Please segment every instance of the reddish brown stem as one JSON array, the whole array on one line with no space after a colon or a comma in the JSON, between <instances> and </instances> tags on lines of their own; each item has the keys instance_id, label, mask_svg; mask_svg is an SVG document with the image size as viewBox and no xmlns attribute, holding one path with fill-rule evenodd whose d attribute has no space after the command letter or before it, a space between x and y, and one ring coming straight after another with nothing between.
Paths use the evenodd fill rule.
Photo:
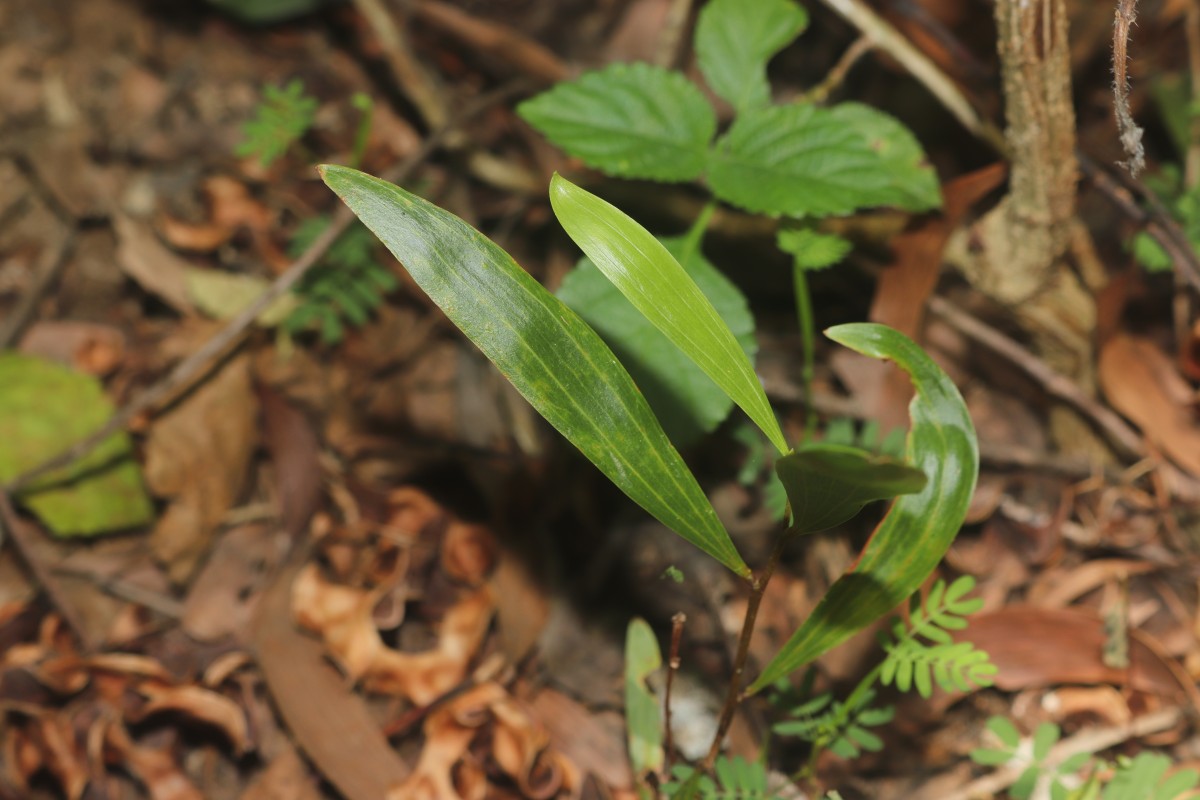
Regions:
<instances>
[{"instance_id":1,"label":"reddish brown stem","mask_svg":"<svg viewBox=\"0 0 1200 800\"><path fill-rule=\"evenodd\" d=\"M792 531L788 530L780 536L770 557L762 572L753 578L751 585L752 589L739 639L728 690L712 745L703 763L704 771L711 771L720 751L721 745L729 730L738 704L741 699L741 680L749 653L749 647L753 632L759 607L768 584L781 558L786 543L790 540Z\"/></svg>"},{"instance_id":2,"label":"reddish brown stem","mask_svg":"<svg viewBox=\"0 0 1200 800\"><path fill-rule=\"evenodd\" d=\"M671 719L671 696L674 677L681 665L680 649L683 627L687 617L683 612L678 612L672 616L672 631L664 695L664 738L666 758L665 771L669 777L674 761L674 749Z\"/></svg>"}]
</instances>

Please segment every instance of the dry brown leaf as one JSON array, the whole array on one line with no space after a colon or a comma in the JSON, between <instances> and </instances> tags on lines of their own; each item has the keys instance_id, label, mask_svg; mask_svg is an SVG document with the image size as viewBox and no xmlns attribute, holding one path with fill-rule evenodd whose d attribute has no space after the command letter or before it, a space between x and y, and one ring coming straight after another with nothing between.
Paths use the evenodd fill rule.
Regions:
<instances>
[{"instance_id":1,"label":"dry brown leaf","mask_svg":"<svg viewBox=\"0 0 1200 800\"><path fill-rule=\"evenodd\" d=\"M239 496L257 440L257 405L251 385L248 356L241 356L229 361L154 423L146 444L145 478L153 493L172 500L151 534L151 546L173 581L184 582L193 572L200 558L208 550L210 537ZM188 329L183 335L194 339L198 326Z\"/></svg>"},{"instance_id":2,"label":"dry brown leaf","mask_svg":"<svg viewBox=\"0 0 1200 800\"><path fill-rule=\"evenodd\" d=\"M1030 604L1045 607L1065 607L1083 595L1110 582L1125 577L1157 571L1161 566L1152 562L1127 559L1096 559L1070 569L1051 570L1041 573L1029 588L1027 599Z\"/></svg>"},{"instance_id":3,"label":"dry brown leaf","mask_svg":"<svg viewBox=\"0 0 1200 800\"><path fill-rule=\"evenodd\" d=\"M240 796L239 800L319 800L322 796L310 774L307 766L293 747L287 746L279 755L275 757L263 772L259 774Z\"/></svg>"},{"instance_id":4,"label":"dry brown leaf","mask_svg":"<svg viewBox=\"0 0 1200 800\"><path fill-rule=\"evenodd\" d=\"M186 315L195 315L195 309L188 295L185 279L185 274L189 264L162 244L148 225L123 214L116 214L114 218L114 227L119 243L116 255L117 262L123 271L146 291L160 299L179 313Z\"/></svg>"},{"instance_id":5,"label":"dry brown leaf","mask_svg":"<svg viewBox=\"0 0 1200 800\"><path fill-rule=\"evenodd\" d=\"M244 642L255 612L258 596L251 592L262 583L264 574L280 559L280 549L272 529L262 525L244 525L228 531L221 535L202 568L193 581L185 601L181 627L191 637L202 642L217 641L227 635Z\"/></svg>"},{"instance_id":6,"label":"dry brown leaf","mask_svg":"<svg viewBox=\"0 0 1200 800\"><path fill-rule=\"evenodd\" d=\"M372 611L378 599L375 593L327 582L315 564L302 568L292 587L292 606L298 624L320 634L333 659L352 680L357 682L373 668L385 648L372 620Z\"/></svg>"},{"instance_id":7,"label":"dry brown leaf","mask_svg":"<svg viewBox=\"0 0 1200 800\"><path fill-rule=\"evenodd\" d=\"M1114 407L1140 427L1146 437L1194 477L1200 477L1200 424L1191 405L1193 394L1187 383L1179 374L1170 358L1148 340L1119 333L1110 338L1102 347L1099 363L1099 379L1105 395Z\"/></svg>"},{"instance_id":8,"label":"dry brown leaf","mask_svg":"<svg viewBox=\"0 0 1200 800\"><path fill-rule=\"evenodd\" d=\"M441 549L441 562L443 570L453 579L470 586L476 586L482 583L492 572L496 564L499 547L494 535L485 526L469 524L455 520L448 527L445 533Z\"/></svg>"},{"instance_id":9,"label":"dry brown leaf","mask_svg":"<svg viewBox=\"0 0 1200 800\"><path fill-rule=\"evenodd\" d=\"M614 712L599 712L588 709L563 693L549 687L538 692L531 702L533 712L549 732L551 747L575 765L581 772L593 774L613 789L631 789L634 783L626 751L624 718Z\"/></svg>"},{"instance_id":10,"label":"dry brown leaf","mask_svg":"<svg viewBox=\"0 0 1200 800\"><path fill-rule=\"evenodd\" d=\"M431 713L423 725L425 741L417 764L408 779L388 793L387 800L483 800L478 795L464 796L456 788L453 776L455 766L463 757L477 732L476 725L463 725L458 718L464 705L479 703L481 694L491 695L495 684L484 684L467 692ZM477 790L478 782L472 780L472 788Z\"/></svg>"},{"instance_id":11,"label":"dry brown leaf","mask_svg":"<svg viewBox=\"0 0 1200 800\"><path fill-rule=\"evenodd\" d=\"M1110 726L1124 725L1130 722L1133 716L1125 696L1118 690L1111 686L1096 686L1092 687L1064 687L1047 694L1042 705L1048 710L1055 721L1060 722L1074 716L1086 714L1095 716Z\"/></svg>"},{"instance_id":12,"label":"dry brown leaf","mask_svg":"<svg viewBox=\"0 0 1200 800\"><path fill-rule=\"evenodd\" d=\"M132 774L148 792L152 800L206 800L188 779L169 752L136 745L122 724L114 722L108 726L104 734L104 744L111 753L110 759Z\"/></svg>"},{"instance_id":13,"label":"dry brown leaf","mask_svg":"<svg viewBox=\"0 0 1200 800\"><path fill-rule=\"evenodd\" d=\"M962 635L988 654L999 669L995 682L997 687L1009 691L1069 684L1113 684L1169 698L1178 698L1186 694L1170 664L1158 656L1139 631L1131 631L1129 646L1130 668L1126 670L1106 666L1102 659L1106 636L1103 618L1094 614L1072 609L1051 609L1026 606L1011 606L972 616L968 632Z\"/></svg>"},{"instance_id":14,"label":"dry brown leaf","mask_svg":"<svg viewBox=\"0 0 1200 800\"><path fill-rule=\"evenodd\" d=\"M148 701L130 720L136 723L162 711L173 711L217 728L223 732L239 756L243 754L250 748L249 734L246 717L240 706L225 696L198 686L168 686L147 682L138 686L137 691L146 697Z\"/></svg>"},{"instance_id":15,"label":"dry brown leaf","mask_svg":"<svg viewBox=\"0 0 1200 800\"><path fill-rule=\"evenodd\" d=\"M70 320L55 321L38 321L29 328L19 342L18 348L21 352L56 361L92 375L103 376L113 371L124 357L126 340L124 334L114 326Z\"/></svg>"},{"instance_id":16,"label":"dry brown leaf","mask_svg":"<svg viewBox=\"0 0 1200 800\"><path fill-rule=\"evenodd\" d=\"M275 226L274 214L267 206L255 199L243 183L229 176L214 175L204 181L203 190L209 205L210 218L208 222L197 224L186 223L163 214L158 221L158 226L164 238L176 248L201 252L210 252L225 244L240 230L250 231L258 255L277 273L286 267L290 261L275 243L272 236Z\"/></svg>"},{"instance_id":17,"label":"dry brown leaf","mask_svg":"<svg viewBox=\"0 0 1200 800\"><path fill-rule=\"evenodd\" d=\"M52 774L70 800L76 800L81 797L89 779L86 759L77 743L69 720L62 714L48 714L29 721L27 732L38 753L40 764Z\"/></svg>"}]
</instances>

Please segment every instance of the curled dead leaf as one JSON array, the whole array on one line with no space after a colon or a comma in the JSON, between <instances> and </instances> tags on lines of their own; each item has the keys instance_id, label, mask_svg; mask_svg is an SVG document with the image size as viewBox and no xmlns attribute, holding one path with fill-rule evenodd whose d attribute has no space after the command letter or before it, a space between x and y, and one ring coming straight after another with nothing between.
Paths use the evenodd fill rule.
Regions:
<instances>
[{"instance_id":1,"label":"curled dead leaf","mask_svg":"<svg viewBox=\"0 0 1200 800\"><path fill-rule=\"evenodd\" d=\"M450 524L445 534L441 552L442 567L448 575L458 581L476 587L493 572L498 556L498 543L490 530L482 526L455 521Z\"/></svg>"},{"instance_id":2,"label":"curled dead leaf","mask_svg":"<svg viewBox=\"0 0 1200 800\"><path fill-rule=\"evenodd\" d=\"M178 712L192 719L212 726L222 731L239 755L244 754L250 747L248 727L246 717L240 706L228 698L216 692L197 686L165 686L148 682L139 686L137 690L149 700L136 714L129 715L130 721L141 721L163 711Z\"/></svg>"},{"instance_id":3,"label":"curled dead leaf","mask_svg":"<svg viewBox=\"0 0 1200 800\"><path fill-rule=\"evenodd\" d=\"M122 724L115 722L108 726L104 733L104 744L110 761L120 765L134 776L145 788L153 800L206 800L186 776L168 751L140 746L134 743L128 732Z\"/></svg>"},{"instance_id":4,"label":"curled dead leaf","mask_svg":"<svg viewBox=\"0 0 1200 800\"><path fill-rule=\"evenodd\" d=\"M300 571L292 587L292 603L298 624L321 635L333 659L352 680L357 681L370 671L385 647L370 617L377 598L373 593L328 582L321 575L317 567L310 564Z\"/></svg>"}]
</instances>

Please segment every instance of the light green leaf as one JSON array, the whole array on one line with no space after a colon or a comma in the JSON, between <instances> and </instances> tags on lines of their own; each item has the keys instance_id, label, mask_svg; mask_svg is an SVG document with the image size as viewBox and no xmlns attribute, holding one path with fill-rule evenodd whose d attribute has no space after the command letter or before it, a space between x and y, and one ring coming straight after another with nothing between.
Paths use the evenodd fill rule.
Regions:
<instances>
[{"instance_id":1,"label":"light green leaf","mask_svg":"<svg viewBox=\"0 0 1200 800\"><path fill-rule=\"evenodd\" d=\"M840 643L908 598L934 569L954 539L964 519L978 473L978 449L974 429L961 396L952 382L919 346L901 334L883 325L863 323L837 326L826 331L828 337L865 355L892 360L909 374L917 394L910 405L911 430L907 442L907 462L924 472L929 481L920 493L898 497L854 564L834 585L749 689L758 691Z\"/></svg>"},{"instance_id":2,"label":"light green leaf","mask_svg":"<svg viewBox=\"0 0 1200 800\"><path fill-rule=\"evenodd\" d=\"M661 652L653 631L645 620L636 617L628 624L625 648L625 693L627 738L630 760L636 776L659 772L664 766L664 752L663 747L664 729L658 703L647 682L648 678L662 666Z\"/></svg>"},{"instance_id":3,"label":"light green leaf","mask_svg":"<svg viewBox=\"0 0 1200 800\"><path fill-rule=\"evenodd\" d=\"M1011 750L1015 750L1019 746L1021 737L1019 731L1011 720L1006 717L997 715L989 718L986 724L987 729L992 732L995 736Z\"/></svg>"},{"instance_id":4,"label":"light green leaf","mask_svg":"<svg viewBox=\"0 0 1200 800\"><path fill-rule=\"evenodd\" d=\"M716 130L716 116L700 89L682 74L643 63L615 64L561 84L517 106L518 114L561 148L593 167L615 176L666 181L687 181L698 177L703 170L710 142Z\"/></svg>"},{"instance_id":5,"label":"light green leaf","mask_svg":"<svg viewBox=\"0 0 1200 800\"><path fill-rule=\"evenodd\" d=\"M803 8L788 0L710 0L700 12L696 28L695 43L697 62L709 86L720 96L732 104L738 113L768 104L770 98L766 69L767 62L801 33L808 24L807 13Z\"/></svg>"},{"instance_id":6,"label":"light green leaf","mask_svg":"<svg viewBox=\"0 0 1200 800\"><path fill-rule=\"evenodd\" d=\"M893 206L909 210L925 210L942 202L936 176L912 134L893 118L861 104L845 103L829 109L803 104L758 108L739 117L712 150L708 171L709 184L717 197L748 210L772 215L807 216L845 215L864 207Z\"/></svg>"},{"instance_id":7,"label":"light green leaf","mask_svg":"<svg viewBox=\"0 0 1200 800\"><path fill-rule=\"evenodd\" d=\"M393 185L346 167L322 166L323 179L392 252L435 303L470 338L542 415L624 492L663 523L740 575L750 574L696 480L666 436L641 393L598 334L518 266L508 254L457 217Z\"/></svg>"},{"instance_id":8,"label":"light green leaf","mask_svg":"<svg viewBox=\"0 0 1200 800\"><path fill-rule=\"evenodd\" d=\"M188 268L185 272L185 282L189 298L201 312L216 319L228 319L235 316L255 301L270 286L270 282L257 276L232 273L214 269ZM270 304L256 319L256 323L263 327L270 328L280 325L299 307L299 301L294 295L286 294Z\"/></svg>"},{"instance_id":9,"label":"light green leaf","mask_svg":"<svg viewBox=\"0 0 1200 800\"><path fill-rule=\"evenodd\" d=\"M648 231L617 208L556 174L551 181L550 194L552 207L567 233L615 286L661 332L708 375L757 424L780 453L787 452L786 441L748 357L713 306L670 253Z\"/></svg>"},{"instance_id":10,"label":"light green leaf","mask_svg":"<svg viewBox=\"0 0 1200 800\"><path fill-rule=\"evenodd\" d=\"M733 405L732 400L619 292L589 259L585 258L565 278L557 295L597 331L613 349L643 392L671 440L680 448L693 443L704 434L710 432L726 418ZM748 357L752 359L757 351L753 318L744 294L684 238L665 238L660 240L709 299ZM755 433L756 442L763 440Z\"/></svg>"},{"instance_id":11,"label":"light green leaf","mask_svg":"<svg viewBox=\"0 0 1200 800\"><path fill-rule=\"evenodd\" d=\"M818 443L804 446L778 459L775 464L775 469L787 493L793 516L791 527L799 533L811 533L840 525L854 516L869 502L922 491L926 483L926 476L919 470L885 456L877 456L861 449L833 444Z\"/></svg>"},{"instance_id":12,"label":"light green leaf","mask_svg":"<svg viewBox=\"0 0 1200 800\"><path fill-rule=\"evenodd\" d=\"M0 355L0 462L0 483L9 480L49 459L99 429L115 411L96 378L38 358L6 352ZM153 519L153 506L145 490L137 464L131 459L131 445L127 434L116 434L70 467L51 472L16 498L42 520L53 533L63 536L87 536L146 524Z\"/></svg>"},{"instance_id":13,"label":"light green leaf","mask_svg":"<svg viewBox=\"0 0 1200 800\"><path fill-rule=\"evenodd\" d=\"M777 245L779 249L793 256L794 263L802 269L808 271L820 270L836 264L843 260L852 248L852 243L839 235L821 233L809 227L781 229L777 235Z\"/></svg>"}]
</instances>

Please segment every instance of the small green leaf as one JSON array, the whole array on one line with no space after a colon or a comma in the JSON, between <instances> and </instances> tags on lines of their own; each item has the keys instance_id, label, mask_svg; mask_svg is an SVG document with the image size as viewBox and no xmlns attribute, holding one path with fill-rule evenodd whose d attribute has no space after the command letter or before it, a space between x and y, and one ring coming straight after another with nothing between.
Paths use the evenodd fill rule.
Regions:
<instances>
[{"instance_id":1,"label":"small green leaf","mask_svg":"<svg viewBox=\"0 0 1200 800\"><path fill-rule=\"evenodd\" d=\"M774 215L805 216L848 214L865 207L894 206L909 210L926 210L942 202L936 176L912 134L895 119L866 106L846 102L829 110L806 104L761 108L739 116L713 149L708 168L709 183L716 196L746 210Z\"/></svg>"},{"instance_id":2,"label":"small green leaf","mask_svg":"<svg viewBox=\"0 0 1200 800\"><path fill-rule=\"evenodd\" d=\"M1012 785L1009 790L1010 795L1017 800L1027 800L1033 793L1040 775L1041 771L1038 765L1031 765L1024 770L1018 778Z\"/></svg>"},{"instance_id":3,"label":"small green leaf","mask_svg":"<svg viewBox=\"0 0 1200 800\"><path fill-rule=\"evenodd\" d=\"M346 167L322 166L323 179L395 255L422 289L502 372L538 411L624 492L655 517L739 575L750 573L696 480L666 436L641 393L598 334L518 266L508 254L457 217L393 185Z\"/></svg>"},{"instance_id":4,"label":"small green leaf","mask_svg":"<svg viewBox=\"0 0 1200 800\"><path fill-rule=\"evenodd\" d=\"M1045 759L1053 746L1060 738L1061 730L1055 723L1043 722L1036 728L1033 739L1033 759L1039 762Z\"/></svg>"},{"instance_id":5,"label":"small green leaf","mask_svg":"<svg viewBox=\"0 0 1200 800\"><path fill-rule=\"evenodd\" d=\"M198 268L186 268L185 273L185 283L189 297L201 312L216 319L230 319L254 302L270 286L270 282L258 276L227 272L218 269ZM298 308L298 301L294 295L283 295L268 306L256 319L256 324L270 329L281 324Z\"/></svg>"},{"instance_id":6,"label":"small green leaf","mask_svg":"<svg viewBox=\"0 0 1200 800\"><path fill-rule=\"evenodd\" d=\"M628 300L657 328L712 379L760 428L781 454L788 450L784 436L746 353L703 292L657 239L619 209L556 174L551 181L550 202L561 224L574 241Z\"/></svg>"},{"instance_id":7,"label":"small green leaf","mask_svg":"<svg viewBox=\"0 0 1200 800\"><path fill-rule=\"evenodd\" d=\"M920 470L886 457L876 456L857 448L822 443L804 446L778 459L775 464L775 469L788 495L793 515L792 528L799 533L811 533L840 525L857 514L867 502L920 492L926 484L926 477Z\"/></svg>"},{"instance_id":8,"label":"small green leaf","mask_svg":"<svg viewBox=\"0 0 1200 800\"><path fill-rule=\"evenodd\" d=\"M734 403L702 370L635 308L589 259L585 258L565 278L556 294L600 334L621 360L645 395L671 440L680 448L689 445L717 427L728 415ZM711 302L748 357L752 359L757 351L753 318L744 294L696 249L686 247L686 238L659 239ZM755 431L754 436L761 446L762 440Z\"/></svg>"},{"instance_id":9,"label":"small green leaf","mask_svg":"<svg viewBox=\"0 0 1200 800\"><path fill-rule=\"evenodd\" d=\"M583 75L572 81L564 82L518 106L518 114L558 146L592 166L614 176L669 181L687 181L696 178L703 171L709 145L716 129L716 116L700 89L682 74L643 63L617 64Z\"/></svg>"},{"instance_id":10,"label":"small green leaf","mask_svg":"<svg viewBox=\"0 0 1200 800\"><path fill-rule=\"evenodd\" d=\"M841 262L853 247L851 242L834 234L825 234L808 227L781 229L777 235L777 245L779 249L793 256L793 262L803 270L812 271L823 269Z\"/></svg>"},{"instance_id":11,"label":"small green leaf","mask_svg":"<svg viewBox=\"0 0 1200 800\"><path fill-rule=\"evenodd\" d=\"M1139 231L1132 240L1132 249L1134 257L1148 272L1163 272L1170 271L1173 266L1173 259L1151 235L1145 231Z\"/></svg>"},{"instance_id":12,"label":"small green leaf","mask_svg":"<svg viewBox=\"0 0 1200 800\"><path fill-rule=\"evenodd\" d=\"M789 0L758 0L752 3L745 0L710 0L699 13L695 37L697 63L707 82L714 92L732 104L737 112L766 105L770 99L766 70L767 61L802 33L809 19L805 10Z\"/></svg>"},{"instance_id":13,"label":"small green leaf","mask_svg":"<svg viewBox=\"0 0 1200 800\"><path fill-rule=\"evenodd\" d=\"M115 411L97 379L54 363L16 353L0 353L0 460L0 483L9 480L53 457L101 427ZM128 435L121 433L112 436L85 457L70 466L48 474L16 498L42 520L53 533L62 536L86 536L143 525L153 519L154 510L141 479L141 472L131 456L132 450Z\"/></svg>"},{"instance_id":14,"label":"small green leaf","mask_svg":"<svg viewBox=\"0 0 1200 800\"><path fill-rule=\"evenodd\" d=\"M970 756L971 760L982 766L997 766L1008 763L1014 756L1012 751L987 748L979 748L971 751Z\"/></svg>"},{"instance_id":15,"label":"small green leaf","mask_svg":"<svg viewBox=\"0 0 1200 800\"><path fill-rule=\"evenodd\" d=\"M978 448L974 429L960 394L948 377L917 344L898 332L878 324L865 323L835 326L826 332L829 337L866 355L892 360L909 374L917 394L910 405L911 430L907 449L907 462L925 473L929 481L920 493L898 497L868 542L855 565L837 581L802 626L776 655L748 691L756 692L834 647L911 596L937 565L955 537L965 517L978 473Z\"/></svg>"},{"instance_id":16,"label":"small green leaf","mask_svg":"<svg viewBox=\"0 0 1200 800\"><path fill-rule=\"evenodd\" d=\"M990 731L1004 744L1012 751L1019 746L1021 737L1018 730L1012 721L1005 717L1001 716L994 716L989 718L986 724L986 728Z\"/></svg>"},{"instance_id":17,"label":"small green leaf","mask_svg":"<svg viewBox=\"0 0 1200 800\"><path fill-rule=\"evenodd\" d=\"M625 648L625 692L627 737L630 760L636 774L656 773L663 768L664 760L663 742L664 730L658 703L647 682L648 677L662 667L661 651L652 629L643 619L633 618L628 625Z\"/></svg>"}]
</instances>

